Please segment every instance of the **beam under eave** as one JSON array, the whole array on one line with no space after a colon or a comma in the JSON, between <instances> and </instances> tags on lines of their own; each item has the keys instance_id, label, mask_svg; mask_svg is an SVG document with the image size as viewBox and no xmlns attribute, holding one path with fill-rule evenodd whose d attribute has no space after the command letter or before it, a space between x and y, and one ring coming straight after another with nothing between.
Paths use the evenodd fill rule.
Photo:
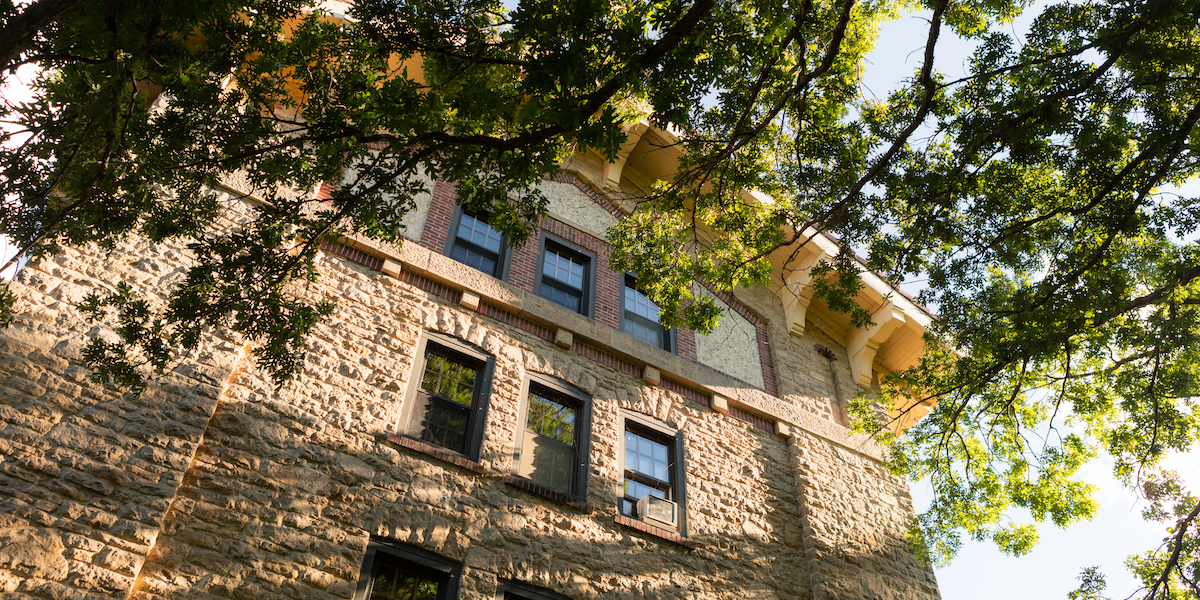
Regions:
<instances>
[{"instance_id":1,"label":"beam under eave","mask_svg":"<svg viewBox=\"0 0 1200 600\"><path fill-rule=\"evenodd\" d=\"M847 346L852 376L856 383L865 389L870 389L874 361L879 348L891 335L907 321L905 312L889 301L872 315L873 326L866 329L859 329L850 336Z\"/></svg>"},{"instance_id":2,"label":"beam under eave","mask_svg":"<svg viewBox=\"0 0 1200 600\"><path fill-rule=\"evenodd\" d=\"M777 292L783 304L788 330L793 336L802 337L805 331L807 311L814 293L811 286L812 276L812 270L820 261L828 256L822 249L816 253L799 260L796 268L786 275L785 283Z\"/></svg>"},{"instance_id":3,"label":"beam under eave","mask_svg":"<svg viewBox=\"0 0 1200 600\"><path fill-rule=\"evenodd\" d=\"M901 435L908 429L914 425L928 414L932 409L935 403L933 400L922 400L916 397L909 397L906 402L899 406L894 407L891 415L893 432L897 435Z\"/></svg>"},{"instance_id":4,"label":"beam under eave","mask_svg":"<svg viewBox=\"0 0 1200 600\"><path fill-rule=\"evenodd\" d=\"M629 127L626 131L627 139L620 147L617 157L612 161L606 164L604 170L604 190L612 192L618 191L624 168L629 157L640 141L642 137L649 129L649 125L643 122Z\"/></svg>"}]
</instances>

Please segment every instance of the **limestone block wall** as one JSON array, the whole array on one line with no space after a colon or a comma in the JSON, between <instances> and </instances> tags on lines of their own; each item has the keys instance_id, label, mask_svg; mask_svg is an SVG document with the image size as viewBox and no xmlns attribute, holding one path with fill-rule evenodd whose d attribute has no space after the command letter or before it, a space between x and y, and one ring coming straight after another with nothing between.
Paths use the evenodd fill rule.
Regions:
<instances>
[{"instance_id":1,"label":"limestone block wall","mask_svg":"<svg viewBox=\"0 0 1200 600\"><path fill-rule=\"evenodd\" d=\"M132 585L185 476L230 373L242 356L240 343L218 335L209 336L200 355L155 380L141 397L88 381L89 372L78 364L79 350L101 329L85 322L75 308L90 290L112 290L118 281L126 281L158 298L181 278L188 263L186 252L178 245L156 245L144 240L131 240L108 255L96 248L66 249L51 259L30 262L12 285L19 301L15 324L0 331L0 594L16 593L49 598L124 597ZM226 225L245 216L231 212Z\"/></svg>"},{"instance_id":2,"label":"limestone block wall","mask_svg":"<svg viewBox=\"0 0 1200 600\"><path fill-rule=\"evenodd\" d=\"M930 568L917 562L905 547L905 534L913 514L912 500L905 482L891 474L878 462L828 440L803 432L796 432L791 437L790 448L803 513L805 553L811 576L814 597L823 600L918 598L935 598L939 596L935 578Z\"/></svg>"},{"instance_id":3,"label":"limestone block wall","mask_svg":"<svg viewBox=\"0 0 1200 600\"><path fill-rule=\"evenodd\" d=\"M477 314L427 296L406 283L333 263L314 294L330 294L352 289L363 295L342 303L336 317L322 327L301 379L276 393L271 382L251 368L237 372L218 408L134 592L137 599L202 594L264 598L349 598L368 539L376 535L415 545L464 564L462 598L494 598L497 579L517 579L575 598L811 598L802 550L800 512L786 438L755 429L527 334L504 330ZM389 443L384 437L395 425L420 330L430 329L471 342L494 354L497 362L478 474ZM521 378L532 371L570 382L593 397L588 501L596 508L593 515L533 496L502 482L512 465ZM684 432L689 537L701 546L694 551L613 523L620 490L618 413L622 408L654 416Z\"/></svg>"},{"instance_id":4,"label":"limestone block wall","mask_svg":"<svg viewBox=\"0 0 1200 600\"><path fill-rule=\"evenodd\" d=\"M628 368L611 367L520 327L506 324L413 285L329 254L321 259L322 280L296 293L338 299L338 310L312 337L301 378L278 389L247 360L242 342L214 333L197 355L160 379L140 399L90 382L78 359L81 347L96 330L73 309L88 291L124 281L161 295L183 276L188 254L179 248L131 241L109 256L95 249L72 250L26 267L17 286L21 315L14 326L0 332L0 592L38 598L352 598L369 540L386 539L411 544L463 565L461 598L494 599L498 580L519 580L571 598L937 598L933 575L903 550L903 534L913 513L905 486L835 426L768 432L646 381ZM437 332L479 347L496 360L478 469L464 468L394 443L421 332ZM591 512L535 496L503 482L512 469L523 379L533 373L556 378L592 396L588 495ZM682 432L688 547L615 522L621 487L621 411L651 416ZM813 351L814 339L787 334L776 298L763 289L736 295L766 326L778 381L778 402L828 416L829 365ZM443 218L438 198L453 191L439 182L427 222ZM597 323L563 321L602 342ZM537 300L516 298L529 311ZM234 210L226 225L246 217ZM442 263L428 258L430 274ZM664 356L682 370L681 358Z\"/></svg>"}]
</instances>

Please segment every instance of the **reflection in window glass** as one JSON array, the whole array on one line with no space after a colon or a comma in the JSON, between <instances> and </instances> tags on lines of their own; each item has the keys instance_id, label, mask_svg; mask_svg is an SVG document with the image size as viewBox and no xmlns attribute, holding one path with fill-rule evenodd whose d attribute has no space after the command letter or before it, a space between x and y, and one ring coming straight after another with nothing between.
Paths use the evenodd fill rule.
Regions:
<instances>
[{"instance_id":1,"label":"reflection in window glass","mask_svg":"<svg viewBox=\"0 0 1200 600\"><path fill-rule=\"evenodd\" d=\"M530 395L518 474L551 489L568 494L576 494L578 482L576 467L579 463L578 404L558 394L548 392L539 388L532 388Z\"/></svg>"},{"instance_id":2,"label":"reflection in window glass","mask_svg":"<svg viewBox=\"0 0 1200 600\"><path fill-rule=\"evenodd\" d=\"M435 394L465 406L470 406L477 372L475 368L453 361L449 358L438 354L434 351L426 353L426 367L422 382L422 388L429 393Z\"/></svg>"},{"instance_id":3,"label":"reflection in window glass","mask_svg":"<svg viewBox=\"0 0 1200 600\"><path fill-rule=\"evenodd\" d=\"M386 560L377 559L373 571L372 583L369 598L373 600L391 600L395 599L412 600L436 600L441 586L440 582L431 580L398 563Z\"/></svg>"},{"instance_id":4,"label":"reflection in window glass","mask_svg":"<svg viewBox=\"0 0 1200 600\"><path fill-rule=\"evenodd\" d=\"M588 259L558 245L548 241L543 254L541 284L538 291L540 296L575 312L584 313L585 284L587 275Z\"/></svg>"},{"instance_id":5,"label":"reflection in window glass","mask_svg":"<svg viewBox=\"0 0 1200 600\"><path fill-rule=\"evenodd\" d=\"M573 260L569 257L554 250L547 249L544 263L543 274L577 289L583 289L583 265Z\"/></svg>"},{"instance_id":6,"label":"reflection in window glass","mask_svg":"<svg viewBox=\"0 0 1200 600\"><path fill-rule=\"evenodd\" d=\"M458 236L492 252L499 252L501 247L501 234L490 226L486 221L468 213L464 213L461 218Z\"/></svg>"},{"instance_id":7,"label":"reflection in window glass","mask_svg":"<svg viewBox=\"0 0 1200 600\"><path fill-rule=\"evenodd\" d=\"M529 429L539 434L567 444L575 444L575 426L576 410L533 391L530 395L529 408L529 417L527 423Z\"/></svg>"},{"instance_id":8,"label":"reflection in window glass","mask_svg":"<svg viewBox=\"0 0 1200 600\"><path fill-rule=\"evenodd\" d=\"M668 471L669 467L668 456L668 447L664 444L627 431L625 435L626 445L626 468L658 480L665 483L669 482Z\"/></svg>"},{"instance_id":9,"label":"reflection in window glass","mask_svg":"<svg viewBox=\"0 0 1200 600\"><path fill-rule=\"evenodd\" d=\"M635 287L635 279L631 276L627 275L625 279L624 298L623 296L624 316L621 323L621 330L636 338L654 346L670 351L669 340L666 332L659 322L659 307Z\"/></svg>"},{"instance_id":10,"label":"reflection in window glass","mask_svg":"<svg viewBox=\"0 0 1200 600\"><path fill-rule=\"evenodd\" d=\"M472 427L472 418L477 400L476 395L479 379L479 366L429 343L425 358L425 366L421 381L421 392L416 397L410 424L410 434L432 444L460 453L466 453Z\"/></svg>"}]
</instances>

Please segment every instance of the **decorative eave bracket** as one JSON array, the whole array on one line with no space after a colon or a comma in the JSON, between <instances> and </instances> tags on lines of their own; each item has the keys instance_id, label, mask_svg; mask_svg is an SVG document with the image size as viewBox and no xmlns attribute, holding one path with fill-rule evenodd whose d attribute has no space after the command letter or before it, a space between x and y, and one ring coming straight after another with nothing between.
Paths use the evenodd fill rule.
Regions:
<instances>
[{"instance_id":1,"label":"decorative eave bracket","mask_svg":"<svg viewBox=\"0 0 1200 600\"><path fill-rule=\"evenodd\" d=\"M785 284L778 291L784 308L788 329L791 334L801 338L804 334L806 325L806 315L813 296L812 283L812 270L820 261L828 256L825 252L819 252L800 260L795 269L786 276Z\"/></svg>"},{"instance_id":2,"label":"decorative eave bracket","mask_svg":"<svg viewBox=\"0 0 1200 600\"><path fill-rule=\"evenodd\" d=\"M649 125L643 122L632 126L626 130L627 139L620 147L617 157L606 165L604 169L604 190L610 192L618 192L623 170L630 155L640 141L642 137L649 129Z\"/></svg>"},{"instance_id":3,"label":"decorative eave bracket","mask_svg":"<svg viewBox=\"0 0 1200 600\"><path fill-rule=\"evenodd\" d=\"M887 302L871 316L875 324L867 329L858 329L850 338L847 345L852 377L859 386L869 390L871 384L873 365L878 349L895 331L906 323L905 313L891 302Z\"/></svg>"}]
</instances>

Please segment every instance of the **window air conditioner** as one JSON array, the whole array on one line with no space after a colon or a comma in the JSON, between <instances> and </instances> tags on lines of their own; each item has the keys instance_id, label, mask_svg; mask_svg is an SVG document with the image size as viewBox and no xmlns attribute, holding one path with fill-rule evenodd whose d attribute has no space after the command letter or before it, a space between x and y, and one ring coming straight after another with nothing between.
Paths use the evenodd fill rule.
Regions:
<instances>
[{"instance_id":1,"label":"window air conditioner","mask_svg":"<svg viewBox=\"0 0 1200 600\"><path fill-rule=\"evenodd\" d=\"M637 513L640 519L644 521L655 521L673 528L677 526L678 517L677 514L677 506L675 502L659 498L649 495L644 495L637 503Z\"/></svg>"}]
</instances>

